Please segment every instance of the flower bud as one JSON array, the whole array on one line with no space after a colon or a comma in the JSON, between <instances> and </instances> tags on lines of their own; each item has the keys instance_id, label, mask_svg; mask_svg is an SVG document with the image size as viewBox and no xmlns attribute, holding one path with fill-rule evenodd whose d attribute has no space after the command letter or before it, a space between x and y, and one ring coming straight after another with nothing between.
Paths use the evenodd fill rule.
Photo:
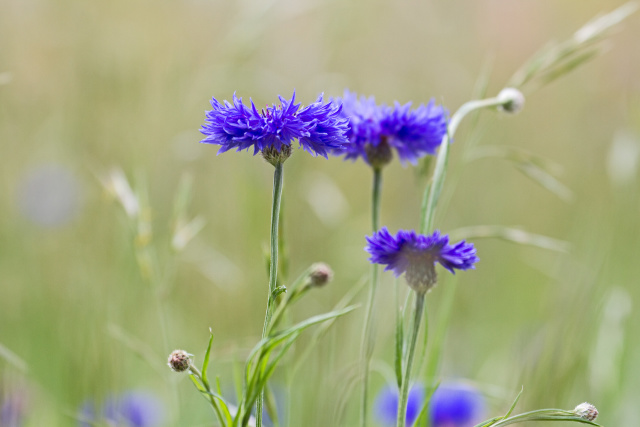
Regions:
<instances>
[{"instance_id":1,"label":"flower bud","mask_svg":"<svg viewBox=\"0 0 640 427\"><path fill-rule=\"evenodd\" d=\"M593 421L598 417L598 412L595 406L587 402L584 402L575 407L573 411L576 415L588 421Z\"/></svg>"},{"instance_id":2,"label":"flower bud","mask_svg":"<svg viewBox=\"0 0 640 427\"><path fill-rule=\"evenodd\" d=\"M382 136L379 143L375 146L370 143L366 144L364 148L366 156L367 162L375 169L380 169L389 163L390 163L393 158L393 154L390 145L388 141L388 137Z\"/></svg>"},{"instance_id":3,"label":"flower bud","mask_svg":"<svg viewBox=\"0 0 640 427\"><path fill-rule=\"evenodd\" d=\"M191 366L192 361L191 358L192 355L183 350L174 350L170 355L168 360L168 364L174 372L183 372L188 370Z\"/></svg>"},{"instance_id":4,"label":"flower bud","mask_svg":"<svg viewBox=\"0 0 640 427\"><path fill-rule=\"evenodd\" d=\"M289 158L292 152L291 145L282 144L279 150L272 146L267 147L261 150L261 154L264 159L275 167L276 166L283 163Z\"/></svg>"},{"instance_id":5,"label":"flower bud","mask_svg":"<svg viewBox=\"0 0 640 427\"><path fill-rule=\"evenodd\" d=\"M311 266L311 271L309 276L310 280L310 285L314 287L321 287L325 285L331 281L333 277L333 272L330 267L326 264L322 263L316 263Z\"/></svg>"},{"instance_id":6,"label":"flower bud","mask_svg":"<svg viewBox=\"0 0 640 427\"><path fill-rule=\"evenodd\" d=\"M498 94L497 99L503 103L499 108L500 110L510 114L516 114L520 112L524 107L525 99L524 95L517 89L513 88L505 88Z\"/></svg>"}]
</instances>

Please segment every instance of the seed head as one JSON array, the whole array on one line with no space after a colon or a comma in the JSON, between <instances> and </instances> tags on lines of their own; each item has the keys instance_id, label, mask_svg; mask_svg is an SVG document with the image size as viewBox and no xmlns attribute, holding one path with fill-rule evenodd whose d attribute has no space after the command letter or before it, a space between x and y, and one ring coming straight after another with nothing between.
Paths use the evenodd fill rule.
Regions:
<instances>
[{"instance_id":1,"label":"seed head","mask_svg":"<svg viewBox=\"0 0 640 427\"><path fill-rule=\"evenodd\" d=\"M594 421L598 415L598 411L595 406L587 402L585 402L576 406L573 412L578 416L588 421Z\"/></svg>"},{"instance_id":2,"label":"seed head","mask_svg":"<svg viewBox=\"0 0 640 427\"><path fill-rule=\"evenodd\" d=\"M502 101L502 105L498 108L502 111L511 114L516 114L520 112L524 107L525 99L524 95L517 89L513 88L504 88L497 96L498 100Z\"/></svg>"},{"instance_id":3,"label":"seed head","mask_svg":"<svg viewBox=\"0 0 640 427\"><path fill-rule=\"evenodd\" d=\"M311 266L310 281L310 285L314 287L321 287L325 285L331 281L333 277L333 272L327 264L323 263L316 263Z\"/></svg>"},{"instance_id":4,"label":"seed head","mask_svg":"<svg viewBox=\"0 0 640 427\"><path fill-rule=\"evenodd\" d=\"M191 359L192 355L183 350L174 350L170 355L168 360L168 364L171 369L175 372L183 372L188 370L191 366L192 361Z\"/></svg>"}]
</instances>

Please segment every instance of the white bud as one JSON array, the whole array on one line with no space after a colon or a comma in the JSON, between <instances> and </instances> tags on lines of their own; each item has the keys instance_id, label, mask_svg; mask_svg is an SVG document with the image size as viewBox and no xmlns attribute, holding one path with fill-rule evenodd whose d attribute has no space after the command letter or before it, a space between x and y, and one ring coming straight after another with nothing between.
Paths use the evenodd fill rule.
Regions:
<instances>
[{"instance_id":1,"label":"white bud","mask_svg":"<svg viewBox=\"0 0 640 427\"><path fill-rule=\"evenodd\" d=\"M573 411L576 415L586 420L590 421L594 421L598 416L598 412L595 406L587 402L584 402L575 407Z\"/></svg>"},{"instance_id":2,"label":"white bud","mask_svg":"<svg viewBox=\"0 0 640 427\"><path fill-rule=\"evenodd\" d=\"M520 112L524 107L525 99L524 95L517 89L513 88L505 88L498 94L497 99L502 103L499 107L500 110L510 114L516 114Z\"/></svg>"}]
</instances>

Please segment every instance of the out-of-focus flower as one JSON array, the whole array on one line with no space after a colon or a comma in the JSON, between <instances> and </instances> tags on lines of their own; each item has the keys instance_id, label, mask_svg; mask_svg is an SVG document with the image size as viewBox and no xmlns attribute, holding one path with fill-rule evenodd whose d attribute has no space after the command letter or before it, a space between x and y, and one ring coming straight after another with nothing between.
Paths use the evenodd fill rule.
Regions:
<instances>
[{"instance_id":1,"label":"out-of-focus flower","mask_svg":"<svg viewBox=\"0 0 640 427\"><path fill-rule=\"evenodd\" d=\"M447 111L441 106L437 106L432 99L427 105L422 104L415 109L411 110L411 102L404 105L395 102L393 106L377 105L373 97L358 96L356 93L345 91L343 97L335 102L341 102L343 108L342 114L350 120L350 127L348 136L352 144L346 146L345 158L354 160L360 157L374 168L380 168L391 161L393 156L392 147L396 152L401 162L408 162L415 164L419 158L429 154L435 154L447 129Z\"/></svg>"},{"instance_id":2,"label":"out-of-focus flower","mask_svg":"<svg viewBox=\"0 0 640 427\"><path fill-rule=\"evenodd\" d=\"M472 427L484 419L485 406L484 399L481 393L477 390L469 385L456 383L443 383L436 390L432 396L429 405L429 414L431 427Z\"/></svg>"},{"instance_id":3,"label":"out-of-focus flower","mask_svg":"<svg viewBox=\"0 0 640 427\"><path fill-rule=\"evenodd\" d=\"M435 231L432 235L421 235L412 230L410 231L401 230L394 236L390 234L387 228L383 228L366 239L368 243L365 250L371 254L369 262L386 265L385 270L392 270L396 277L404 273L407 283L417 292L425 292L434 286L437 280L434 263L438 263L455 275L455 269L464 270L473 269L475 263L479 261L473 244L462 241L450 246L448 235L441 235L439 231Z\"/></svg>"},{"instance_id":4,"label":"out-of-focus flower","mask_svg":"<svg viewBox=\"0 0 640 427\"><path fill-rule=\"evenodd\" d=\"M89 427L95 423L104 421L107 425L111 425L121 427L156 427L162 425L165 417L163 404L155 395L146 392L132 391L106 399L100 414L96 409L95 403L91 401L87 401L81 406L78 417L81 427Z\"/></svg>"},{"instance_id":5,"label":"out-of-focus flower","mask_svg":"<svg viewBox=\"0 0 640 427\"><path fill-rule=\"evenodd\" d=\"M71 172L61 165L55 164L42 165L27 172L18 186L17 193L19 207L22 215L34 223L44 227L55 227L63 225L71 221L77 216L80 205L80 187L77 180Z\"/></svg>"},{"instance_id":6,"label":"out-of-focus flower","mask_svg":"<svg viewBox=\"0 0 640 427\"><path fill-rule=\"evenodd\" d=\"M327 264L323 263L316 263L311 266L311 271L309 277L310 281L310 285L316 287L320 287L324 286L332 280L333 276L333 272Z\"/></svg>"},{"instance_id":7,"label":"out-of-focus flower","mask_svg":"<svg viewBox=\"0 0 640 427\"><path fill-rule=\"evenodd\" d=\"M380 423L386 426L395 426L397 419L398 395L398 391L396 387L389 386L383 389L377 397L374 405L377 417ZM406 421L406 426L411 426L415 422L424 402L425 394L424 388L420 386L413 386L409 392L407 404Z\"/></svg>"},{"instance_id":8,"label":"out-of-focus flower","mask_svg":"<svg viewBox=\"0 0 640 427\"><path fill-rule=\"evenodd\" d=\"M19 427L24 424L24 420L26 408L26 396L20 392L14 392L10 394L8 393L0 396L0 427Z\"/></svg>"},{"instance_id":9,"label":"out-of-focus flower","mask_svg":"<svg viewBox=\"0 0 640 427\"><path fill-rule=\"evenodd\" d=\"M348 122L341 114L341 107L331 101L324 104L322 94L314 103L302 108L295 101L295 91L290 101L279 96L280 105L273 104L259 111L251 99L249 107L244 105L241 98L233 96L233 105L227 101L221 103L214 97L211 102L213 109L206 112L206 122L200 130L206 137L200 142L220 145L219 154L234 148L238 151L253 148L255 154L262 152L266 159L273 163L269 157L278 162L283 162L289 154L294 140L298 140L299 146L314 156L320 155L326 158L328 153L334 150L340 151L349 142L345 135L349 127Z\"/></svg>"}]
</instances>

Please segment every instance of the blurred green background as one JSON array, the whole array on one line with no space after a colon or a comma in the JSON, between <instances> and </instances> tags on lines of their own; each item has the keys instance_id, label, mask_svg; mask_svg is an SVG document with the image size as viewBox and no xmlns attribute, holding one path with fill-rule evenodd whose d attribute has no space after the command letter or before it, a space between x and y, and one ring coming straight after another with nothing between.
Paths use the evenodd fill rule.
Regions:
<instances>
[{"instance_id":1,"label":"blurred green background","mask_svg":"<svg viewBox=\"0 0 640 427\"><path fill-rule=\"evenodd\" d=\"M488 79L487 95L495 95L525 60L551 40L563 40L598 13L613 10L621 1L556 2L480 0L475 1L145 0L98 2L27 0L0 0L0 356L1 395L25 394L25 425L78 425L74 418L81 403L126 390L152 390L165 404L167 426L211 425L213 416L186 376L172 373L164 364L171 349L185 348L201 362L211 326L215 336L211 373L219 373L226 393L232 396L234 363L239 367L261 333L268 284L264 255L268 240L273 167L245 152L216 156L217 148L197 143L210 97L229 100L234 92L263 106L297 90L298 100L309 104L320 92L339 97L345 88L375 96L379 102L427 102L432 97L452 111L471 98L481 76ZM638 163L640 152L640 14L635 14L610 38L607 52L574 72L527 96L525 111L514 117L488 112L464 123L453 144L449 179L445 184L446 209L439 209L436 226L446 232L472 225L509 225L571 243L568 254L494 239L474 239L481 260L476 271L457 274L455 301L443 354L442 379L464 378L486 392L491 416L502 413L524 384L521 411L551 406L570 409L586 399L597 405L604 425L631 425L636 418L640 380L637 302L640 298ZM326 261L335 270L335 282L300 301L291 316L294 321L331 309L368 270L363 237L370 232L370 169L362 162L314 158L298 150L286 164L283 213L291 279L315 261ZM272 380L277 390L290 390L291 426L356 425L358 392L346 397L350 373L358 359L363 309L339 320L315 348L290 386L281 372ZM145 250L122 209L99 181L114 167L121 168L138 194L149 194L144 212L152 228L151 247L163 279L150 284L140 273L135 254ZM385 170L381 221L392 230L418 227L419 201L426 181L414 169L395 162ZM509 145L551 160L555 176L568 189L559 197L520 172L508 159L470 158L469 141L476 147ZM207 222L200 234L179 253L170 251L174 200L185 173L194 179L189 218L200 214ZM393 359L393 279L385 274L378 304L378 337L375 358L389 365ZM452 279L441 272L441 283L427 298L433 327ZM374 376L373 392L384 385L382 376ZM346 405L343 419L333 415L339 405Z\"/></svg>"}]
</instances>

